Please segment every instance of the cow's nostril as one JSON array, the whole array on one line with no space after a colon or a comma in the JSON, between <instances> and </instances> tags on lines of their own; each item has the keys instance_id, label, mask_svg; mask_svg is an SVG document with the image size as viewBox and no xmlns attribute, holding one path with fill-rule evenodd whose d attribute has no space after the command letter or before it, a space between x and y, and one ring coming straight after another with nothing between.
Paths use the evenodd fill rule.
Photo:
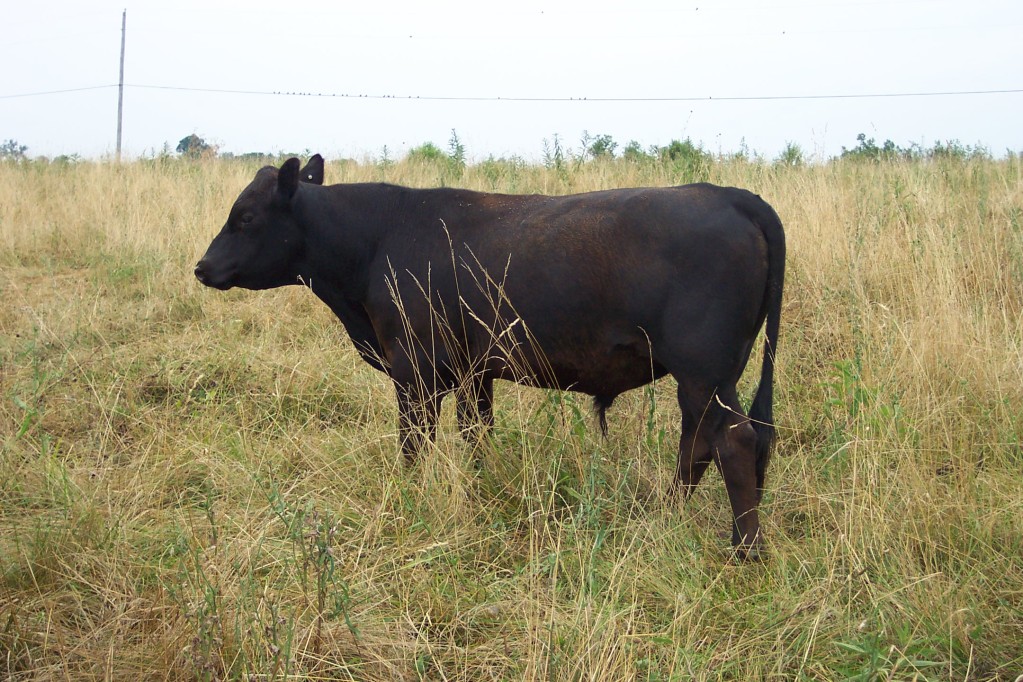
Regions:
<instances>
[{"instance_id":1,"label":"cow's nostril","mask_svg":"<svg viewBox=\"0 0 1023 682\"><path fill-rule=\"evenodd\" d=\"M195 267L194 272L195 276L199 281L204 283L206 278L206 274L203 261L200 261Z\"/></svg>"}]
</instances>

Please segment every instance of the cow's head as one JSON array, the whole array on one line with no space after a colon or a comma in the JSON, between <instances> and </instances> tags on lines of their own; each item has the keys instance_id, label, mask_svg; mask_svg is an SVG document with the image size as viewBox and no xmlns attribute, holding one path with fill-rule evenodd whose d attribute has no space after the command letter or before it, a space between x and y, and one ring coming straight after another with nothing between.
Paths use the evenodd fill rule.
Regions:
<instances>
[{"instance_id":1,"label":"cow's head","mask_svg":"<svg viewBox=\"0 0 1023 682\"><path fill-rule=\"evenodd\" d=\"M304 237L293 213L294 200L300 183L323 184L323 158L317 154L300 171L298 158L289 158L279 169L269 166L260 170L234 203L226 223L195 267L195 275L202 284L222 290L231 288L264 289L299 283L296 265L304 254Z\"/></svg>"}]
</instances>

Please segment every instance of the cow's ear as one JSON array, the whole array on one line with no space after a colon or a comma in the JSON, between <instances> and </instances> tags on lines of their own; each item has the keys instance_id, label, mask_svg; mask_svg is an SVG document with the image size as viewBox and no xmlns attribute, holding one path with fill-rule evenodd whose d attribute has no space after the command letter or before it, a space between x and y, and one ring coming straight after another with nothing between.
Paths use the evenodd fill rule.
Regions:
<instances>
[{"instance_id":1,"label":"cow's ear","mask_svg":"<svg viewBox=\"0 0 1023 682\"><path fill-rule=\"evenodd\" d=\"M322 185L324 181L324 161L321 155L315 153L309 160L299 173L299 177L300 181L312 184Z\"/></svg>"},{"instance_id":2,"label":"cow's ear","mask_svg":"<svg viewBox=\"0 0 1023 682\"><path fill-rule=\"evenodd\" d=\"M299 169L300 163L297 158L292 157L285 161L278 172L277 185L277 198L285 203L289 203L297 190L299 179Z\"/></svg>"}]
</instances>

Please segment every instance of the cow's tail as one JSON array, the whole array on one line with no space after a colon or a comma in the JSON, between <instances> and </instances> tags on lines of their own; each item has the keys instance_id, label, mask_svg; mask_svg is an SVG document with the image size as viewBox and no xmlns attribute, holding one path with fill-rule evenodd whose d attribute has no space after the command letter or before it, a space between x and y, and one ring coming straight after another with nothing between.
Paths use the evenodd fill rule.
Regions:
<instances>
[{"instance_id":1,"label":"cow's tail","mask_svg":"<svg viewBox=\"0 0 1023 682\"><path fill-rule=\"evenodd\" d=\"M762 494L768 465L776 435L773 417L773 380L775 359L777 351L784 282L785 258L785 239L782 223L773 209L765 202L756 197L754 201L748 203L744 212L761 230L767 243L768 259L767 285L762 306L762 314L766 322L764 353L760 381L749 411L749 416L757 437L756 454L756 468L758 495Z\"/></svg>"},{"instance_id":2,"label":"cow's tail","mask_svg":"<svg viewBox=\"0 0 1023 682\"><path fill-rule=\"evenodd\" d=\"M594 410L597 416L602 436L606 439L608 435L608 426L606 416L606 411L612 404L616 396L598 395L593 397L593 404Z\"/></svg>"}]
</instances>

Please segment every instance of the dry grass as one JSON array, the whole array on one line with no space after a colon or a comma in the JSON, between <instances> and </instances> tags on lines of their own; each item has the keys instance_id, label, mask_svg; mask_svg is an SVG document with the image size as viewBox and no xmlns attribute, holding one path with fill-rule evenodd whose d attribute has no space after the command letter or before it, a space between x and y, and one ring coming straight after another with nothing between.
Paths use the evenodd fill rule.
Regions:
<instances>
[{"instance_id":1,"label":"dry grass","mask_svg":"<svg viewBox=\"0 0 1023 682\"><path fill-rule=\"evenodd\" d=\"M417 470L403 471L397 449L394 399L386 378L362 363L325 307L300 288L260 293L203 291L190 270L256 168L238 163L153 160L121 165L0 165L0 620L0 671L10 679L553 679L1012 679L1023 671L1023 180L1016 160L877 164L838 162L800 169L721 161L703 179L751 188L773 204L786 224L790 254L776 406L781 436L762 513L772 556L764 565L734 565L719 534L730 518L724 488L712 474L684 509L661 500L672 470L678 426L670 379L623 397L609 415L611 438L602 441L584 399L500 384L496 432L477 473L447 405L440 440ZM456 172L431 165L329 165L328 182L382 180L417 185L452 184L487 190L554 193L693 180L663 165L595 162L561 171L513 164L481 164Z\"/></svg>"}]
</instances>

